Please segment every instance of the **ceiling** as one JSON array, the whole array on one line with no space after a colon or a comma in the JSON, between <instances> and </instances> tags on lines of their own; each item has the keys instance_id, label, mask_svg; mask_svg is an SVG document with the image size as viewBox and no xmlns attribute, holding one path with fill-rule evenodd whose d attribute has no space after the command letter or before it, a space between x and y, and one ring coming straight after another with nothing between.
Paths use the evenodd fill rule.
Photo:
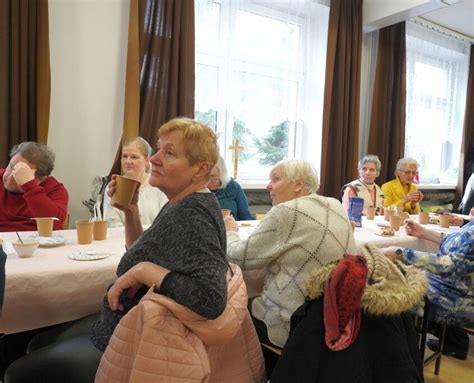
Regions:
<instances>
[{"instance_id":1,"label":"ceiling","mask_svg":"<svg viewBox=\"0 0 474 383\"><path fill-rule=\"evenodd\" d=\"M445 3L455 3L453 4L418 16L421 18L466 36L474 40L474 0L441 0Z\"/></svg>"}]
</instances>

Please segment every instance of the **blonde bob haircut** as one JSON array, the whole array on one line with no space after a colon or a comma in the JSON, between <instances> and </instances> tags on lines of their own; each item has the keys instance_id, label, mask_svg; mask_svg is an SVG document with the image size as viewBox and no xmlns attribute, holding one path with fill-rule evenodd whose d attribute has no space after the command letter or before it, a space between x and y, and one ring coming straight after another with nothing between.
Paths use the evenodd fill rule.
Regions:
<instances>
[{"instance_id":1,"label":"blonde bob haircut","mask_svg":"<svg viewBox=\"0 0 474 383\"><path fill-rule=\"evenodd\" d=\"M182 117L178 117L169 121L160 127L158 134L159 138L172 132L177 131L181 133L183 142L186 149L186 156L190 164L193 165L199 162L210 162L209 175L211 170L217 162L219 155L219 149L216 135L208 126L190 118Z\"/></svg>"},{"instance_id":2,"label":"blonde bob haircut","mask_svg":"<svg viewBox=\"0 0 474 383\"><path fill-rule=\"evenodd\" d=\"M294 159L286 159L288 160L283 160L276 164L271 171L271 174L277 167L281 166L286 175L291 183L296 183L299 181L303 181L304 187L308 193L316 193L319 188L318 174L315 168L308 162L304 160Z\"/></svg>"}]
</instances>

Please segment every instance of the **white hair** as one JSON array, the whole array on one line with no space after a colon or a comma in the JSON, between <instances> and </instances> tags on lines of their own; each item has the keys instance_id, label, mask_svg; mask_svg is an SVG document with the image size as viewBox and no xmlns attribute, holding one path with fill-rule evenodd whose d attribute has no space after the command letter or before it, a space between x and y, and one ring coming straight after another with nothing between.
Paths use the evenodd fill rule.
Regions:
<instances>
[{"instance_id":1,"label":"white hair","mask_svg":"<svg viewBox=\"0 0 474 383\"><path fill-rule=\"evenodd\" d=\"M294 159L287 159L279 162L274 166L270 173L271 174L277 167L281 166L285 173L291 183L296 183L299 181L303 181L304 187L308 193L316 193L319 188L319 184L318 175L316 169L308 162L304 160Z\"/></svg>"},{"instance_id":2,"label":"white hair","mask_svg":"<svg viewBox=\"0 0 474 383\"><path fill-rule=\"evenodd\" d=\"M408 165L415 165L418 171L419 165L418 161L412 158L406 157L407 158L402 158L398 160L395 171L395 176L398 176L397 172L403 170Z\"/></svg>"},{"instance_id":3,"label":"white hair","mask_svg":"<svg viewBox=\"0 0 474 383\"><path fill-rule=\"evenodd\" d=\"M219 169L220 173L220 188L225 188L227 185L229 181L229 177L227 167L225 161L222 156L219 156L219 157L215 166Z\"/></svg>"}]
</instances>

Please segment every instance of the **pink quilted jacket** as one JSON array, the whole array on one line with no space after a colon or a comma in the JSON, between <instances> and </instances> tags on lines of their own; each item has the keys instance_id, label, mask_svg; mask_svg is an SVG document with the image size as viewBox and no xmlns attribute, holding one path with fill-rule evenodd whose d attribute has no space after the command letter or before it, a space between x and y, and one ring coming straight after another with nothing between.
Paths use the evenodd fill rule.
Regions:
<instances>
[{"instance_id":1,"label":"pink quilted jacket","mask_svg":"<svg viewBox=\"0 0 474 383\"><path fill-rule=\"evenodd\" d=\"M259 342L251 319L247 309L247 294L240 267L231 264L232 272L228 272L228 302L223 314L214 320L206 319L163 295L157 294L151 289L131 311L123 317L115 330L98 368L95 383L120 383L125 382L148 383L164 382L249 383L260 383L265 381L264 362Z\"/></svg>"}]
</instances>

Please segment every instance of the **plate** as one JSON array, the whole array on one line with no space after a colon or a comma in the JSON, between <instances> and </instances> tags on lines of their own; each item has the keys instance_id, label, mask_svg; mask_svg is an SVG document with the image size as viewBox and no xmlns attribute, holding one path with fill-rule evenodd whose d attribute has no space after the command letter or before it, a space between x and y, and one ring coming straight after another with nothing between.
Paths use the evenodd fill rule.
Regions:
<instances>
[{"instance_id":1,"label":"plate","mask_svg":"<svg viewBox=\"0 0 474 383\"><path fill-rule=\"evenodd\" d=\"M38 237L37 235L33 235L28 238L31 238L38 239L39 243L39 247L46 247L44 248L60 246L65 244L65 238L61 235L54 235L50 237Z\"/></svg>"},{"instance_id":2,"label":"plate","mask_svg":"<svg viewBox=\"0 0 474 383\"><path fill-rule=\"evenodd\" d=\"M390 223L384 219L384 216L376 216L374 219L375 224L380 227L390 227Z\"/></svg>"},{"instance_id":3,"label":"plate","mask_svg":"<svg viewBox=\"0 0 474 383\"><path fill-rule=\"evenodd\" d=\"M98 252L97 252L93 250L80 250L80 251L72 253L67 255L67 257L73 260L82 261L90 261L103 259L113 255L112 253Z\"/></svg>"}]
</instances>

